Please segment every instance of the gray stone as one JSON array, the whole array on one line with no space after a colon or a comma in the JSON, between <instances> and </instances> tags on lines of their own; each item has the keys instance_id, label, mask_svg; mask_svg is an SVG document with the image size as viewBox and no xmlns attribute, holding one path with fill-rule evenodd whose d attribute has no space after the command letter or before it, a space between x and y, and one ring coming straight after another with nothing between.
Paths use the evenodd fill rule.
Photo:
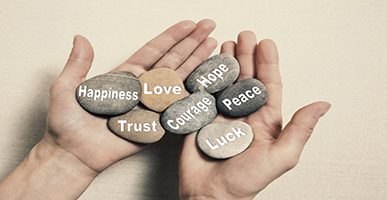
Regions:
<instances>
[{"instance_id":1,"label":"gray stone","mask_svg":"<svg viewBox=\"0 0 387 200\"><path fill-rule=\"evenodd\" d=\"M251 143L253 139L254 135L250 126L246 123L239 121L230 121L228 122L224 122L212 123L204 127L198 132L196 141L198 146L204 153L210 157L218 159L224 159L232 157L237 155L241 153L247 149Z\"/></svg>"},{"instance_id":2,"label":"gray stone","mask_svg":"<svg viewBox=\"0 0 387 200\"><path fill-rule=\"evenodd\" d=\"M248 78L250 79L245 79L236 83L225 90L221 94L217 99L217 107L220 112L228 116L235 117L241 117L249 115L255 112L265 104L268 96L266 88L261 81L253 78Z\"/></svg>"},{"instance_id":3,"label":"gray stone","mask_svg":"<svg viewBox=\"0 0 387 200\"><path fill-rule=\"evenodd\" d=\"M113 117L108 120L108 126L111 131L117 135L123 138L133 142L148 144L150 143L154 143L158 141L164 136L165 132L160 123L160 114L152 111L141 109L134 109L122 115L117 116Z\"/></svg>"},{"instance_id":4,"label":"gray stone","mask_svg":"<svg viewBox=\"0 0 387 200\"><path fill-rule=\"evenodd\" d=\"M190 95L176 102L166 109L161 118L161 123L164 129L172 133L179 134L188 134L194 132L198 130L204 126L212 122L217 115L216 102L215 98L207 92L198 92Z\"/></svg>"},{"instance_id":5,"label":"gray stone","mask_svg":"<svg viewBox=\"0 0 387 200\"><path fill-rule=\"evenodd\" d=\"M125 113L129 111L137 105L140 100L141 91L142 91L140 82L136 76L129 72L122 72L111 72L104 74L96 76L87 80L79 85L76 91L76 98L79 103L83 108L91 113L101 115L119 115Z\"/></svg>"},{"instance_id":6,"label":"gray stone","mask_svg":"<svg viewBox=\"0 0 387 200\"><path fill-rule=\"evenodd\" d=\"M205 91L211 94L222 90L233 83L238 77L240 72L240 67L238 61L234 57L227 54L219 54L209 58L198 67L187 79L185 84L187 88L190 92Z\"/></svg>"}]
</instances>

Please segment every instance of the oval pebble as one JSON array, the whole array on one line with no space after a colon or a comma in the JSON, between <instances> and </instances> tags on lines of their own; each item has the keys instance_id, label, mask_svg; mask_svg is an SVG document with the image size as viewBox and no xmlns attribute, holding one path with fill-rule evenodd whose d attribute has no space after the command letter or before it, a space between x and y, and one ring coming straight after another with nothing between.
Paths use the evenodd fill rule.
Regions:
<instances>
[{"instance_id":1,"label":"oval pebble","mask_svg":"<svg viewBox=\"0 0 387 200\"><path fill-rule=\"evenodd\" d=\"M157 112L161 112L165 110L169 106L173 103L185 97L185 88L183 83L179 75L175 71L168 68L159 68L148 71L138 78L142 86L141 102L147 107L152 110Z\"/></svg>"},{"instance_id":2,"label":"oval pebble","mask_svg":"<svg viewBox=\"0 0 387 200\"><path fill-rule=\"evenodd\" d=\"M248 78L238 82L228 88L221 93L217 99L217 107L220 112L228 116L235 117L241 117L249 115L253 113L263 106L266 102L268 94L266 88L262 82L256 79L252 78Z\"/></svg>"},{"instance_id":3,"label":"oval pebble","mask_svg":"<svg viewBox=\"0 0 387 200\"><path fill-rule=\"evenodd\" d=\"M94 114L103 115L117 115L125 113L132 109L138 104L140 100L141 90L141 85L137 77L133 74L129 72L119 71L121 72L111 72L104 74L96 76L85 81L78 86L76 92L76 98L79 104L86 110Z\"/></svg>"},{"instance_id":4,"label":"oval pebble","mask_svg":"<svg viewBox=\"0 0 387 200\"><path fill-rule=\"evenodd\" d=\"M212 122L213 119L217 116L216 101L213 96L206 92L196 92L176 102L166 109L161 118L161 123L164 129L172 133L179 134L186 134L194 132L198 130L204 126Z\"/></svg>"},{"instance_id":5,"label":"oval pebble","mask_svg":"<svg viewBox=\"0 0 387 200\"><path fill-rule=\"evenodd\" d=\"M240 67L238 62L233 56L226 54L219 54L209 58L204 62L188 77L185 85L190 92L205 91L211 94L222 90L230 85L238 78L240 71Z\"/></svg>"},{"instance_id":6,"label":"oval pebble","mask_svg":"<svg viewBox=\"0 0 387 200\"><path fill-rule=\"evenodd\" d=\"M241 153L247 149L251 143L254 136L251 127L246 123L239 121L231 121L227 122L222 122L212 123L204 127L198 132L196 141L198 146L204 153L210 157L218 159L224 159L232 157L237 155Z\"/></svg>"},{"instance_id":7,"label":"oval pebble","mask_svg":"<svg viewBox=\"0 0 387 200\"><path fill-rule=\"evenodd\" d=\"M150 143L154 143L158 141L164 136L165 132L160 123L160 114L152 111L140 109L135 109L131 111L122 115L113 117L108 120L108 126L111 131L117 135L123 138L133 142L148 144Z\"/></svg>"}]
</instances>

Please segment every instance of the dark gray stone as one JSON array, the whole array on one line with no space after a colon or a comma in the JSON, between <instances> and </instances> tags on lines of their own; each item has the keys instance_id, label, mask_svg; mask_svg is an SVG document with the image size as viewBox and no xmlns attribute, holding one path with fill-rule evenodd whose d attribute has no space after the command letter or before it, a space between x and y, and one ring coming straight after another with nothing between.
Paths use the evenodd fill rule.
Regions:
<instances>
[{"instance_id":1,"label":"dark gray stone","mask_svg":"<svg viewBox=\"0 0 387 200\"><path fill-rule=\"evenodd\" d=\"M228 116L235 117L241 117L249 115L255 112L265 104L268 96L266 88L261 81L253 78L248 78L250 79L245 79L236 83L225 90L222 93L217 99L217 107L220 112Z\"/></svg>"},{"instance_id":2,"label":"dark gray stone","mask_svg":"<svg viewBox=\"0 0 387 200\"><path fill-rule=\"evenodd\" d=\"M83 108L91 113L101 115L119 115L125 113L129 111L137 105L140 100L141 93L142 91L140 82L136 76L129 72L112 72L100 75L99 75L89 79L79 85L76 91L76 98L79 103Z\"/></svg>"},{"instance_id":3,"label":"dark gray stone","mask_svg":"<svg viewBox=\"0 0 387 200\"><path fill-rule=\"evenodd\" d=\"M161 123L164 129L172 133L179 134L188 134L194 132L198 130L204 126L212 122L217 115L216 102L215 98L207 92L196 92L174 103L166 109L161 118Z\"/></svg>"},{"instance_id":4,"label":"dark gray stone","mask_svg":"<svg viewBox=\"0 0 387 200\"><path fill-rule=\"evenodd\" d=\"M238 61L234 57L227 54L219 54L209 58L198 67L187 79L185 84L187 88L190 92L205 91L211 94L222 90L233 83L238 77L240 72L240 67Z\"/></svg>"},{"instance_id":5,"label":"dark gray stone","mask_svg":"<svg viewBox=\"0 0 387 200\"><path fill-rule=\"evenodd\" d=\"M165 131L162 127L160 123L160 114L152 111L141 109L134 109L122 115L117 116L113 117L108 120L108 126L111 131L121 137L133 142L141 143L145 144L154 143L160 140L164 135Z\"/></svg>"},{"instance_id":6,"label":"dark gray stone","mask_svg":"<svg viewBox=\"0 0 387 200\"><path fill-rule=\"evenodd\" d=\"M241 153L247 149L251 143L253 139L254 135L251 127L246 123L239 121L230 121L224 122L212 123L204 127L198 132L196 141L198 146L204 153L210 157L218 159L224 159L232 157L237 155Z\"/></svg>"}]
</instances>

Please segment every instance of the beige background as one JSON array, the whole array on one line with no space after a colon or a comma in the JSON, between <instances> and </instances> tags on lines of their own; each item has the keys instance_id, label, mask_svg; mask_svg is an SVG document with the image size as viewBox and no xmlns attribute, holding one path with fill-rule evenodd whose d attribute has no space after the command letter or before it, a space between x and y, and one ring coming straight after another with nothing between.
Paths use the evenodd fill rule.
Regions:
<instances>
[{"instance_id":1,"label":"beige background","mask_svg":"<svg viewBox=\"0 0 387 200\"><path fill-rule=\"evenodd\" d=\"M0 121L1 125L0 144L0 180L16 167L41 138L45 130L49 87L67 60L72 44L74 34L82 34L90 40L95 50L95 61L88 77L106 72L122 62L147 41L174 23L186 19L197 21L204 18L211 18L217 22L217 27L211 36L217 39L220 44L227 40L234 40L240 31L249 29L255 32L259 39L270 38L276 41L280 53L281 69L284 85L283 115L286 123L294 111L303 105L319 100L329 101L333 105L331 111L320 121L303 153L298 166L275 181L259 194L256 199L272 200L277 199L301 200L308 199L385 199L387 195L387 134L385 130L387 116L387 47L387 2L383 0L295 0L275 1L263 0L229 1L220 0L212 1L138 1L121 0L117 1L95 0L84 1L74 0L59 1L45 0L36 1L24 0L0 0ZM168 134L162 141L141 152L110 167L97 178L80 199L84 200L127 199L177 199L178 190L177 161L181 138Z\"/></svg>"}]
</instances>

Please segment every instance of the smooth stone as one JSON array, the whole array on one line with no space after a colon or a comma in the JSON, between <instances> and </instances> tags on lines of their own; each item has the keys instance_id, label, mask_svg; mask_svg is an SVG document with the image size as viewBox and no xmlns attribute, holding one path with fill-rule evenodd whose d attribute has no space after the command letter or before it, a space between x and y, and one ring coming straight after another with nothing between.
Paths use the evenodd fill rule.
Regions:
<instances>
[{"instance_id":1,"label":"smooth stone","mask_svg":"<svg viewBox=\"0 0 387 200\"><path fill-rule=\"evenodd\" d=\"M198 146L204 153L210 157L218 159L224 159L232 157L237 155L241 153L247 149L251 143L253 139L254 135L251 127L246 123L239 121L230 121L228 122L222 122L212 123L204 127L198 132L196 141Z\"/></svg>"},{"instance_id":2,"label":"smooth stone","mask_svg":"<svg viewBox=\"0 0 387 200\"><path fill-rule=\"evenodd\" d=\"M160 123L160 114L152 111L140 109L135 109L131 111L122 115L113 117L108 120L108 126L111 131L117 135L123 138L133 142L148 144L150 143L154 143L158 141L164 136L165 132Z\"/></svg>"},{"instance_id":3,"label":"smooth stone","mask_svg":"<svg viewBox=\"0 0 387 200\"><path fill-rule=\"evenodd\" d=\"M187 78L186 83L187 90L191 92L204 91L212 94L222 90L230 85L238 78L240 71L240 67L238 62L233 56L226 54L219 54L209 58L204 62Z\"/></svg>"},{"instance_id":4,"label":"smooth stone","mask_svg":"<svg viewBox=\"0 0 387 200\"><path fill-rule=\"evenodd\" d=\"M129 72L120 71L118 72L111 72L104 74L96 76L85 81L79 85L76 91L76 98L79 103L83 108L91 113L101 115L119 115L127 112L134 108L138 104L140 100L141 90L141 85L137 77L133 74Z\"/></svg>"},{"instance_id":5,"label":"smooth stone","mask_svg":"<svg viewBox=\"0 0 387 200\"><path fill-rule=\"evenodd\" d=\"M185 88L183 83L179 75L175 71L168 68L159 68L157 69L151 70L139 77L142 87L142 92L140 100L145 106L154 111L158 112L162 112L169 106L173 103L185 97Z\"/></svg>"},{"instance_id":6,"label":"smooth stone","mask_svg":"<svg viewBox=\"0 0 387 200\"><path fill-rule=\"evenodd\" d=\"M161 118L161 123L164 129L172 133L179 134L188 134L194 132L198 130L204 126L212 122L217 115L216 102L215 98L207 92L198 92L190 95L176 102L166 109Z\"/></svg>"},{"instance_id":7,"label":"smooth stone","mask_svg":"<svg viewBox=\"0 0 387 200\"><path fill-rule=\"evenodd\" d=\"M235 117L240 117L247 116L255 112L265 104L268 96L266 88L262 82L256 79L252 78L248 78L238 82L228 88L221 93L217 99L217 107L220 112L228 116Z\"/></svg>"}]
</instances>

